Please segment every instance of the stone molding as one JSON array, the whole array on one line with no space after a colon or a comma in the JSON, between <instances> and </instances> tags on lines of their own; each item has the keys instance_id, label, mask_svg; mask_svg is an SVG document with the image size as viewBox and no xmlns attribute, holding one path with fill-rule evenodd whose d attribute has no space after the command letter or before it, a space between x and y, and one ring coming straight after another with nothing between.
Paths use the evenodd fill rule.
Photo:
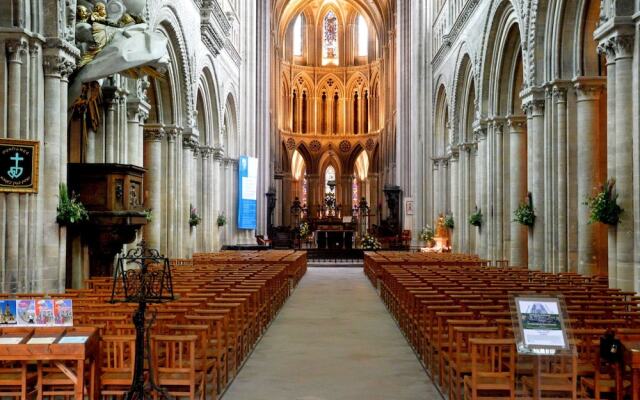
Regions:
<instances>
[{"instance_id":1,"label":"stone molding","mask_svg":"<svg viewBox=\"0 0 640 400\"><path fill-rule=\"evenodd\" d=\"M519 134L526 129L527 125L527 120L526 116L508 116L507 119L507 124L511 129L511 133L514 134Z\"/></svg>"}]
</instances>

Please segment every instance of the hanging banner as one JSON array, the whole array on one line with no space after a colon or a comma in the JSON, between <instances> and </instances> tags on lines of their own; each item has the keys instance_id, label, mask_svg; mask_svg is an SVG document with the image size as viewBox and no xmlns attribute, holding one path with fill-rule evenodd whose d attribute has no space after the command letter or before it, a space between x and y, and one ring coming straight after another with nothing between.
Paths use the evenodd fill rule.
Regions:
<instances>
[{"instance_id":1,"label":"hanging banner","mask_svg":"<svg viewBox=\"0 0 640 400\"><path fill-rule=\"evenodd\" d=\"M11 139L0 139L0 192L37 193L38 189L39 146L39 142L34 141Z\"/></svg>"},{"instance_id":2,"label":"hanging banner","mask_svg":"<svg viewBox=\"0 0 640 400\"><path fill-rule=\"evenodd\" d=\"M257 187L258 165L258 158L243 156L239 158L238 215L238 229L255 230L257 223Z\"/></svg>"}]
</instances>

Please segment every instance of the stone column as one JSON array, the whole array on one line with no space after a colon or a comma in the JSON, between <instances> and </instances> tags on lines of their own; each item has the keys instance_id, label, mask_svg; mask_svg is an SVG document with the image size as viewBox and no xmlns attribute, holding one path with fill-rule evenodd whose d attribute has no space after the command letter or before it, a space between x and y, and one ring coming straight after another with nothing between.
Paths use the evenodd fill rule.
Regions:
<instances>
[{"instance_id":1,"label":"stone column","mask_svg":"<svg viewBox=\"0 0 640 400\"><path fill-rule=\"evenodd\" d=\"M487 154L486 127L479 127L481 128L476 128L474 133L477 143L476 170L476 201L478 208L480 208L485 216L485 224L488 225L490 220L490 212L488 208L486 180L487 171L486 166ZM480 257L488 257L487 238L488 235L487 228L485 228L477 231L476 242L477 251Z\"/></svg>"},{"instance_id":2,"label":"stone column","mask_svg":"<svg viewBox=\"0 0 640 400\"><path fill-rule=\"evenodd\" d=\"M454 251L459 252L461 243L460 238L461 228L467 224L467 217L463 215L461 211L458 207L458 200L460 193L460 183L458 178L459 168L459 153L456 147L453 151L449 160L450 178L451 187L450 188L450 193L451 211L456 219L452 237L452 243Z\"/></svg>"},{"instance_id":3,"label":"stone column","mask_svg":"<svg viewBox=\"0 0 640 400\"><path fill-rule=\"evenodd\" d=\"M104 90L105 96L105 102L108 104L106 112L105 127L105 163L112 163L116 162L116 151L115 147L117 142L116 137L118 130L116 124L117 119L116 116L116 110L119 100L117 92L114 87L109 90L110 91Z\"/></svg>"},{"instance_id":4,"label":"stone column","mask_svg":"<svg viewBox=\"0 0 640 400\"><path fill-rule=\"evenodd\" d=\"M175 126L166 130L167 146L167 157L166 172L167 186L166 195L164 203L166 215L166 224L162 229L164 236L163 241L167 249L167 256L172 257L176 257L177 249L176 243L177 234L176 227L178 219L177 217L178 209L177 211L176 163L176 142L178 134L178 130Z\"/></svg>"},{"instance_id":5,"label":"stone column","mask_svg":"<svg viewBox=\"0 0 640 400\"><path fill-rule=\"evenodd\" d=\"M509 196L510 200L509 208L510 216L513 216L514 211L518 208L519 204L525 200L527 195L527 150L526 117L511 116L508 120L510 139L510 180L509 184L510 190ZM527 241L527 228L515 222L510 222L511 232L510 265L515 266L527 266Z\"/></svg>"},{"instance_id":6,"label":"stone column","mask_svg":"<svg viewBox=\"0 0 640 400\"><path fill-rule=\"evenodd\" d=\"M505 201L504 186L504 172L503 149L503 142L504 138L503 134L506 121L502 118L496 118L494 122L495 154L494 170L493 172L494 190L493 190L495 201L493 209L493 216L495 223L493 224L494 230L493 240L495 241L495 251L494 255L495 259L505 259L504 238L504 205Z\"/></svg>"},{"instance_id":7,"label":"stone column","mask_svg":"<svg viewBox=\"0 0 640 400\"><path fill-rule=\"evenodd\" d=\"M153 219L144 227L144 237L147 244L150 248L159 249L162 253L167 251L161 247L161 239L162 203L162 179L166 176L163 172L162 143L165 137L165 131L163 127L159 125L146 125L144 128L144 141L145 148L144 155L144 166L147 170L145 176L145 207L151 209L153 214Z\"/></svg>"},{"instance_id":8,"label":"stone column","mask_svg":"<svg viewBox=\"0 0 640 400\"><path fill-rule=\"evenodd\" d=\"M598 147L600 143L599 126L599 100L605 84L604 78L591 78L581 77L574 80L577 96L577 138L578 202L577 206L578 210L578 273L589 276L596 274L599 270L598 266L600 262L598 249L599 245L598 225L589 223L590 210L585 203L586 198L592 194L594 186L598 184L601 177Z\"/></svg>"},{"instance_id":9,"label":"stone column","mask_svg":"<svg viewBox=\"0 0 640 400\"><path fill-rule=\"evenodd\" d=\"M127 163L134 165L140 166L142 165L143 147L139 147L144 143L140 141L140 137L143 136L143 122L148 116L149 109L147 105L138 100L131 98L127 102L127 124L128 138L126 144L125 144L127 152Z\"/></svg>"},{"instance_id":10,"label":"stone column","mask_svg":"<svg viewBox=\"0 0 640 400\"><path fill-rule=\"evenodd\" d=\"M20 139L21 95L21 82L22 76L21 71L24 57L27 50L27 42L22 39L6 41L6 45L8 65L7 90L7 138ZM5 238L6 254L6 264L0 267L6 268L5 280L7 281L6 288L10 293L23 290L21 286L19 251L20 247L20 195L16 193L8 193L6 197L6 234Z\"/></svg>"},{"instance_id":11,"label":"stone column","mask_svg":"<svg viewBox=\"0 0 640 400\"><path fill-rule=\"evenodd\" d=\"M186 219L183 230L183 247L182 251L183 257L190 257L193 253L195 245L194 241L198 230L203 228L202 223L196 227L191 228L189 221L190 217L190 209L192 206L196 208L198 215L202 218L203 207L194 200L194 187L192 183L192 174L194 173L193 162L193 153L198 144L197 140L198 136L191 131L189 134L185 133L182 138L183 142L182 149L182 188L183 206L185 210Z\"/></svg>"},{"instance_id":12,"label":"stone column","mask_svg":"<svg viewBox=\"0 0 640 400\"><path fill-rule=\"evenodd\" d=\"M558 233L557 240L557 260L560 273L568 271L568 243L567 212L568 203L567 182L568 166L567 153L568 149L567 130L567 90L566 83L555 83L553 87L553 98L555 99L556 115L556 127L557 133L556 137L557 155L556 169L557 181L557 215L556 228Z\"/></svg>"},{"instance_id":13,"label":"stone column","mask_svg":"<svg viewBox=\"0 0 640 400\"><path fill-rule=\"evenodd\" d=\"M528 133L531 138L531 153L527 155L531 160L531 168L528 172L532 186L530 188L532 195L533 203L533 207L536 217L534 225L531 230L532 234L532 246L529 259L529 265L531 269L540 270L544 270L545 250L544 238L545 217L545 208L544 201L545 195L544 174L545 158L544 140L545 124L544 113L545 103L544 99L538 98L533 92L530 99L525 104L529 121Z\"/></svg>"},{"instance_id":14,"label":"stone column","mask_svg":"<svg viewBox=\"0 0 640 400\"><path fill-rule=\"evenodd\" d=\"M615 96L615 113L609 113L610 117L615 115L616 125L615 135L616 157L615 161L616 171L616 192L618 196L617 202L624 211L624 215L617 227L616 251L617 259L617 287L626 291L632 291L638 289L634 270L634 197L633 174L634 162L632 145L633 141L632 110L633 100L631 88L633 61L633 51L634 37L630 35L619 35L610 39L616 55Z\"/></svg>"},{"instance_id":15,"label":"stone column","mask_svg":"<svg viewBox=\"0 0 640 400\"><path fill-rule=\"evenodd\" d=\"M600 48L607 50L607 56L609 63L611 58L615 58L615 73L614 77L608 76L608 87L614 87L613 94L608 95L615 98L615 103L608 102L609 107L608 112L609 118L615 118L615 130L608 132L610 138L613 134L614 139L608 140L608 153L613 153L616 157L607 160L609 173L614 172L613 176L616 180L615 192L618 196L618 204L624 211L621 220L616 228L615 248L616 258L614 266L610 265L609 270L616 269L616 278L615 287L628 291L638 289L635 277L634 264L634 217L634 193L633 122L632 112L633 100L632 92L633 72L634 32L635 27L631 24L627 25L620 22L618 27L613 19L601 24L594 35L601 39Z\"/></svg>"},{"instance_id":16,"label":"stone column","mask_svg":"<svg viewBox=\"0 0 640 400\"><path fill-rule=\"evenodd\" d=\"M612 46L604 40L598 47L599 52L606 54L607 80L607 178L616 177L616 120L615 116L616 102L616 71L615 52ZM608 226L608 269L609 283L610 287L617 287L617 228L614 226Z\"/></svg>"},{"instance_id":17,"label":"stone column","mask_svg":"<svg viewBox=\"0 0 640 400\"><path fill-rule=\"evenodd\" d=\"M433 212L433 220L437 222L439 215L443 213L440 194L441 187L440 170L440 159L434 159L433 162L433 193L432 191L434 205Z\"/></svg>"}]
</instances>

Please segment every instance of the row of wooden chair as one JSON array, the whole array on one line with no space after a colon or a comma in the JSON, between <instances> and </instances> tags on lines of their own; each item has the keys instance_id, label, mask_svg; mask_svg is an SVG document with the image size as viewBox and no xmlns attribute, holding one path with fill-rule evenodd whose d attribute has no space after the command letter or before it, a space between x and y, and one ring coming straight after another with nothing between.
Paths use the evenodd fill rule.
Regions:
<instances>
[{"instance_id":1,"label":"row of wooden chair","mask_svg":"<svg viewBox=\"0 0 640 400\"><path fill-rule=\"evenodd\" d=\"M173 398L217 398L231 381L306 270L306 253L288 253L266 251L256 255L250 252L223 252L224 256L218 254L200 255L192 261L172 262L173 289L176 296L175 301L149 306L148 321L151 327L150 341L146 345L151 351L151 369L150 378ZM72 298L74 303L74 325L96 328L101 337L99 390L102 397L121 397L128 390L133 374L133 356L135 352L135 330L130 320L136 306L124 303L110 304L113 282L111 278L95 277L86 282L86 289L70 289L60 298ZM61 387L68 385L68 379L61 377L52 384ZM20 382L26 381L24 393L29 392L29 375ZM42 297L32 293L23 297ZM11 392L0 392L0 397ZM3 381L0 373L0 388Z\"/></svg>"},{"instance_id":2,"label":"row of wooden chair","mask_svg":"<svg viewBox=\"0 0 640 400\"><path fill-rule=\"evenodd\" d=\"M640 333L639 303L634 293L626 293L608 288L606 280L596 277L592 278L573 274L549 274L518 268L503 268L491 266L474 256L458 255L402 254L402 263L393 263L394 257L385 253L367 253L365 260L365 272L379 290L381 297L438 385L453 399L467 398L476 399L487 393L499 398L514 398L517 386L529 391L539 390L561 394L575 399L579 393L599 399L603 392L615 390L610 375L599 373L598 345L599 339L607 329L616 329L621 332ZM567 324L574 338L573 344L577 351L560 365L548 363L542 371L546 384L539 388L527 373L532 367L516 355L513 322L510 299L514 294L538 294L542 293L562 294L566 302L569 316Z\"/></svg>"}]
</instances>

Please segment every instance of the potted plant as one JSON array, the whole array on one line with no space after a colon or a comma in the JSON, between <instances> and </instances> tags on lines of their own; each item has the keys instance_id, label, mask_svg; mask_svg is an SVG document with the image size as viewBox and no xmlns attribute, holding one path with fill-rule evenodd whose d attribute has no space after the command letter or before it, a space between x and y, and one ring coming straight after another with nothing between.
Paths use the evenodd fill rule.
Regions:
<instances>
[{"instance_id":1,"label":"potted plant","mask_svg":"<svg viewBox=\"0 0 640 400\"><path fill-rule=\"evenodd\" d=\"M598 222L609 225L617 225L620 220L620 214L624 211L616 202L618 195L614 193L615 179L609 179L606 183L597 188L592 196L587 198L585 203L590 209L589 223L596 223Z\"/></svg>"},{"instance_id":2,"label":"potted plant","mask_svg":"<svg viewBox=\"0 0 640 400\"><path fill-rule=\"evenodd\" d=\"M56 222L62 226L68 226L80 223L88 220L88 213L83 204L79 201L77 196L73 195L70 197L66 184L60 182L59 187L59 204L57 208Z\"/></svg>"},{"instance_id":3,"label":"potted plant","mask_svg":"<svg viewBox=\"0 0 640 400\"><path fill-rule=\"evenodd\" d=\"M381 245L377 239L373 236L369 234L366 234L362 239L362 248L365 250L374 251L379 250L381 249Z\"/></svg>"},{"instance_id":4,"label":"potted plant","mask_svg":"<svg viewBox=\"0 0 640 400\"><path fill-rule=\"evenodd\" d=\"M532 203L531 193L529 193L526 201L522 202L514 212L514 219L513 221L525 226L529 227L533 227L536 218Z\"/></svg>"},{"instance_id":5,"label":"potted plant","mask_svg":"<svg viewBox=\"0 0 640 400\"><path fill-rule=\"evenodd\" d=\"M434 243L435 243L433 239L435 234L434 229L427 225L425 228L423 228L419 235L419 239L424 242L427 247L433 247Z\"/></svg>"},{"instance_id":6,"label":"potted plant","mask_svg":"<svg viewBox=\"0 0 640 400\"><path fill-rule=\"evenodd\" d=\"M147 221L149 223L153 222L154 218L153 211L151 208L144 210L144 214Z\"/></svg>"},{"instance_id":7,"label":"potted plant","mask_svg":"<svg viewBox=\"0 0 640 400\"><path fill-rule=\"evenodd\" d=\"M191 228L198 226L202 219L197 213L197 209L191 204L190 205L190 213L189 224Z\"/></svg>"},{"instance_id":8,"label":"potted plant","mask_svg":"<svg viewBox=\"0 0 640 400\"><path fill-rule=\"evenodd\" d=\"M454 219L452 214L448 214L446 215L445 215L443 223L445 228L452 230L453 230L455 226Z\"/></svg>"},{"instance_id":9,"label":"potted plant","mask_svg":"<svg viewBox=\"0 0 640 400\"><path fill-rule=\"evenodd\" d=\"M483 215L481 211L481 210L476 207L476 211L469 217L469 224L476 227L481 227L482 223Z\"/></svg>"},{"instance_id":10,"label":"potted plant","mask_svg":"<svg viewBox=\"0 0 640 400\"><path fill-rule=\"evenodd\" d=\"M226 215L223 213L222 213L218 215L217 220L217 225L218 227L222 227L226 225L227 220L226 219Z\"/></svg>"}]
</instances>

